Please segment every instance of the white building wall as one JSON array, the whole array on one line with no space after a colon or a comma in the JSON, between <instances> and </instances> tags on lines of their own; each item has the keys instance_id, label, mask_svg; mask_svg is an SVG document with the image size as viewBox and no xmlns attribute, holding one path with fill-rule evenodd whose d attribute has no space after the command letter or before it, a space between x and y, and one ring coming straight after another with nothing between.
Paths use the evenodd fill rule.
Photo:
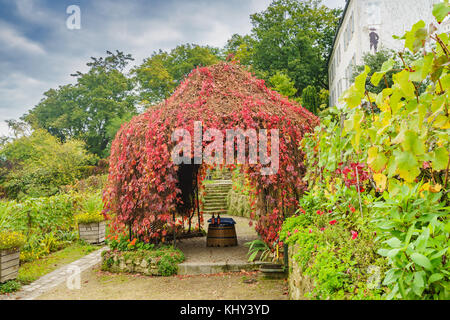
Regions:
<instances>
[{"instance_id":1,"label":"white building wall","mask_svg":"<svg viewBox=\"0 0 450 320\"><path fill-rule=\"evenodd\" d=\"M420 20L424 20L428 24L433 21L432 10L434 4L443 0L349 0L344 19L339 29L334 45L333 52L329 61L329 72L330 106L339 105L338 99L351 84L352 66L362 64L362 58L365 53L370 52L375 53L375 48L370 43L370 33L375 32L378 37L377 49L386 48L400 51L403 47L403 41L393 39L393 35L402 36L406 31L411 29L414 23ZM346 40L350 37L350 41Z\"/></svg>"}]
</instances>

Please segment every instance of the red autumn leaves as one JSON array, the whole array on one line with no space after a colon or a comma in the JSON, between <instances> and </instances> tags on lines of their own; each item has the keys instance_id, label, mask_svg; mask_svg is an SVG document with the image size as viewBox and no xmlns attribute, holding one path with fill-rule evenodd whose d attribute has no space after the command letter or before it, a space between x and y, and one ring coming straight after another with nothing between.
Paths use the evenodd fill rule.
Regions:
<instances>
[{"instance_id":1,"label":"red autumn leaves","mask_svg":"<svg viewBox=\"0 0 450 320\"><path fill-rule=\"evenodd\" d=\"M343 163L339 163L339 168L334 172L337 174L343 176L345 184L348 188L354 187L357 191L359 186L359 192L364 192L365 190L364 186L365 182L369 180L369 172L365 170L366 165L363 163L350 163L350 165L342 168Z\"/></svg>"},{"instance_id":2,"label":"red autumn leaves","mask_svg":"<svg viewBox=\"0 0 450 320\"><path fill-rule=\"evenodd\" d=\"M144 113L134 118L120 129L112 143L108 184L104 195L105 211L113 217L113 223L122 229L131 226L134 233L148 240L162 238L164 230L154 225L172 224L171 217L181 200L181 191L178 187L178 167L173 164L170 153L176 143L170 140L174 128L184 128L193 134L193 121L202 121L204 128L215 128L222 131L235 128L278 129L280 136L280 154L278 175L261 176L260 171L262 165L248 165L244 170L253 187L251 194L252 200L263 198L269 210L260 215L253 214L258 204L252 205L252 215L256 220L255 229L268 244L276 244L283 219L283 215L294 212L298 205L297 195L302 193L306 186L302 179L305 172L303 161L304 155L300 148L300 141L305 133L311 131L319 122L318 118L305 109L266 87L264 81L256 78L239 65L228 63L221 63L213 66L197 68L181 83L172 96L160 104L150 108ZM186 223L188 213L178 218L177 224ZM200 182L204 177L207 165L203 165L199 177ZM284 208L282 212L276 208Z\"/></svg>"}]
</instances>

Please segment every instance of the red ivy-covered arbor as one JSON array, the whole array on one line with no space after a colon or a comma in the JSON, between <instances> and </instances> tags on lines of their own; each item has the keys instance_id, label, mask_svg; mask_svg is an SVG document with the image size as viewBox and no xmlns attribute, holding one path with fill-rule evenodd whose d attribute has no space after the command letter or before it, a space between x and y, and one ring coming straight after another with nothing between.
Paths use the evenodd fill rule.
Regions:
<instances>
[{"instance_id":1,"label":"red ivy-covered arbor","mask_svg":"<svg viewBox=\"0 0 450 320\"><path fill-rule=\"evenodd\" d=\"M185 128L194 137L194 121L202 121L204 131L208 128L215 128L224 132L228 129L278 129L280 154L278 174L264 176L260 174L261 164L239 166L250 182L252 193L252 219L256 221L255 227L257 231L267 243L273 244L278 238L278 232L284 215L294 213L298 197L305 187L302 177L305 171L303 163L303 152L299 149L299 144L305 132L311 131L319 122L318 118L307 110L266 87L264 81L254 77L242 67L236 64L223 62L209 67L204 67L193 70L172 96L162 103L150 108L144 113L135 117L121 128L112 143L108 184L104 193L105 213L113 218L113 228L131 227L132 232L147 241L163 238L172 229L174 213L179 217L178 223L191 218L198 205L198 191L196 186L201 185L208 165L174 165L171 156L171 151L177 143L170 139L175 128ZM203 149L208 144L204 142ZM231 169L235 165L228 165Z\"/></svg>"}]
</instances>

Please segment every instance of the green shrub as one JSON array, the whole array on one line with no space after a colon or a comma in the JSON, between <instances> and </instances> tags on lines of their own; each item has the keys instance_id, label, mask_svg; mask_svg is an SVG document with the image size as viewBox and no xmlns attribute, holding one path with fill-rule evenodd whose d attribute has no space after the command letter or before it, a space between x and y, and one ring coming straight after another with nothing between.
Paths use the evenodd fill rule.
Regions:
<instances>
[{"instance_id":1,"label":"green shrub","mask_svg":"<svg viewBox=\"0 0 450 320\"><path fill-rule=\"evenodd\" d=\"M97 192L92 194L86 194L82 195L82 199L79 205L79 210L80 214L77 214L75 218L78 224L83 223L81 224L86 224L100 222L105 220L104 216L101 213L103 209L103 203L101 195L101 192Z\"/></svg>"},{"instance_id":2,"label":"green shrub","mask_svg":"<svg viewBox=\"0 0 450 320\"><path fill-rule=\"evenodd\" d=\"M382 281L380 291L372 290L368 295L385 299L437 299L448 300L450 296L449 247L449 175L450 119L448 105L450 82L448 46L450 39L448 33L437 34L433 26L427 27L424 21L419 21L404 35L405 47L399 54L402 65L401 69L396 68L394 59L385 60L380 69L372 73L368 66L355 78L355 82L343 95L344 106L340 110L331 108L313 134L307 135L302 143L306 158L307 173L304 180L309 184L309 192L299 200L309 220L294 218L298 225L288 219L283 228L283 238L286 242L299 245L300 251L296 258L317 284L312 296L323 298L363 298L365 273L364 268L376 266ZM440 21L450 12L448 1L436 5L433 12ZM385 88L369 92L368 81L375 88L379 88L380 82L384 82ZM405 59L405 53L413 58ZM350 233L356 237L349 240Z\"/></svg>"},{"instance_id":3,"label":"green shrub","mask_svg":"<svg viewBox=\"0 0 450 320\"><path fill-rule=\"evenodd\" d=\"M24 235L18 232L10 231L0 231L0 250L15 249L20 249L25 244L26 240Z\"/></svg>"},{"instance_id":4,"label":"green shrub","mask_svg":"<svg viewBox=\"0 0 450 320\"><path fill-rule=\"evenodd\" d=\"M319 215L315 212L305 211L307 213L286 219L279 238L289 245L297 245L300 249L293 258L298 262L303 274L309 276L314 282L314 290L306 295L310 298L315 299L380 299L384 289L380 286L382 272L386 270L387 260L375 254L379 247L368 230L360 229L357 237L353 239L351 230L346 226L345 221L334 219L330 213ZM330 225L329 221L337 220L336 224ZM374 277L374 270L378 277Z\"/></svg>"},{"instance_id":5,"label":"green shrub","mask_svg":"<svg viewBox=\"0 0 450 320\"><path fill-rule=\"evenodd\" d=\"M96 157L89 154L85 151L83 142L72 140L62 143L56 138L43 129L37 129L29 136L24 136L14 140L4 146L0 152L0 160L14 164L12 168L2 168L0 171L0 181L9 198L16 198L48 196L57 194L62 186L74 183L78 179L85 175L85 170L87 165L95 163Z\"/></svg>"},{"instance_id":6,"label":"green shrub","mask_svg":"<svg viewBox=\"0 0 450 320\"><path fill-rule=\"evenodd\" d=\"M11 280L4 283L0 283L0 294L12 293L19 290L21 288L21 284L19 281L13 280Z\"/></svg>"}]
</instances>

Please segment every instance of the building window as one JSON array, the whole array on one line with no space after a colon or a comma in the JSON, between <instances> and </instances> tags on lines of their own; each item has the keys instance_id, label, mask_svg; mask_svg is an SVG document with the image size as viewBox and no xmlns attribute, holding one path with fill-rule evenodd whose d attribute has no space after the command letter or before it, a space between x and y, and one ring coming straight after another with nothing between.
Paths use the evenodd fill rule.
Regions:
<instances>
[{"instance_id":1,"label":"building window","mask_svg":"<svg viewBox=\"0 0 450 320\"><path fill-rule=\"evenodd\" d=\"M347 19L347 24L344 33L344 51L347 49L349 44L352 39L352 38L354 31L354 16L353 11L348 20Z\"/></svg>"},{"instance_id":2,"label":"building window","mask_svg":"<svg viewBox=\"0 0 450 320\"><path fill-rule=\"evenodd\" d=\"M337 51L337 63L340 63L341 59L340 45L338 45L337 49L336 53Z\"/></svg>"}]
</instances>

